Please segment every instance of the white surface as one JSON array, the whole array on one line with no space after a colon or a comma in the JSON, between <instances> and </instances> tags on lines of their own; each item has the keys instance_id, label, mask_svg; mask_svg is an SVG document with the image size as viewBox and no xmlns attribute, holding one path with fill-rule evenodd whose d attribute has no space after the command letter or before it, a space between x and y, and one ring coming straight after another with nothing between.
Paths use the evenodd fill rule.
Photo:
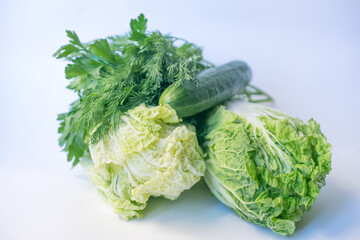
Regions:
<instances>
[{"instance_id":1,"label":"white surface","mask_svg":"<svg viewBox=\"0 0 360 240\"><path fill-rule=\"evenodd\" d=\"M206 59L218 64L235 59L246 60L254 70L254 84L269 92L276 100L276 108L305 120L313 116L320 123L323 131L333 146L333 169L311 212L306 213L302 222L297 224L297 230L291 239L354 239L359 236L360 196L359 178L360 170L360 26L360 1L184 1L74 1L44 1L37 0L27 1L1 0L0 5L0 88L0 239L180 239L278 239L282 237L268 230L243 221L210 195L203 183L184 193L174 202L162 199L151 199L144 219L125 222L111 212L88 181L80 167L70 171L71 167L57 145L57 113L67 111L68 105L76 96L64 87L67 83L63 71L65 64L55 60L50 55L66 42L65 29L75 29L83 41L129 31L128 21L143 11L149 19L148 26L189 40L203 47Z\"/></svg>"}]
</instances>

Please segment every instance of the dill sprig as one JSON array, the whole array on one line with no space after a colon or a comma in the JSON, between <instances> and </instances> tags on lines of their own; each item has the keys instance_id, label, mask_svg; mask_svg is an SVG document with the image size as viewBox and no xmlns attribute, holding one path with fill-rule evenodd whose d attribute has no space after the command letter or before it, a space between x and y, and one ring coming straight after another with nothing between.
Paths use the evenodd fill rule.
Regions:
<instances>
[{"instance_id":1,"label":"dill sprig","mask_svg":"<svg viewBox=\"0 0 360 240\"><path fill-rule=\"evenodd\" d=\"M147 19L141 13L138 18L130 21L131 32L122 36L113 36L86 43L82 43L76 33L72 31L66 31L70 40L69 44L63 46L53 55L58 59L64 59L70 62L65 69L66 78L72 82L66 87L78 93L79 99L72 103L69 112L57 115L60 122L59 133L60 133L59 144L68 154L68 160L75 166L88 148L89 141L95 143L105 137L109 132L116 129L121 120L121 116L127 111L143 103L150 105L157 105L162 91L172 83L181 84L185 81L196 81L195 76L201 71L213 65L203 59L201 49L193 44L179 38L163 34L158 31L147 31ZM181 44L175 43L182 40Z\"/></svg>"}]
</instances>

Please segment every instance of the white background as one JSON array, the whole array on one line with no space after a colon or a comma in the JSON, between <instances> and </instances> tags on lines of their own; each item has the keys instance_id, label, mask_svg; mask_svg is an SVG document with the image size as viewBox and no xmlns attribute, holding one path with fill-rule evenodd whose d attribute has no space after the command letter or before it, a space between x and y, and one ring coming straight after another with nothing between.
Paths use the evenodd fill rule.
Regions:
<instances>
[{"instance_id":1,"label":"white background","mask_svg":"<svg viewBox=\"0 0 360 240\"><path fill-rule=\"evenodd\" d=\"M201 184L183 193L179 199L173 202L163 199L153 199L146 210L144 219L125 222L115 215L105 204L79 167L72 170L66 160L66 156L57 145L57 114L68 110L68 104L77 97L65 88L67 81L64 76L65 63L53 59L51 55L62 45L66 43L65 29L75 30L83 41L128 32L130 18L135 18L142 11L149 20L149 29L155 29L184 38L203 47L205 58L218 65L234 59L248 61L254 72L253 84L267 91L276 99L275 106L282 111L305 120L311 117L318 121L333 147L333 169L312 210L304 215L292 239L356 239L360 233L360 179L360 1L276 1L226 1L126 1L34 0L30 1L0 0L0 239L230 239L278 239L282 237L268 230L243 221L210 195L205 185Z\"/></svg>"}]
</instances>

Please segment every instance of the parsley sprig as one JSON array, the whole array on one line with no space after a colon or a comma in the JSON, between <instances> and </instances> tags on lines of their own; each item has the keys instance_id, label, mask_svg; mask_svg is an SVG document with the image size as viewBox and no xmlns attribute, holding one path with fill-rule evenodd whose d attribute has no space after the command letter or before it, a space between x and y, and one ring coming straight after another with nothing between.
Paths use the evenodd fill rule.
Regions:
<instances>
[{"instance_id":1,"label":"parsley sprig","mask_svg":"<svg viewBox=\"0 0 360 240\"><path fill-rule=\"evenodd\" d=\"M121 36L113 36L86 43L82 43L76 33L72 31L65 31L70 39L69 44L63 46L53 55L58 59L64 59L70 62L65 69L65 74L70 83L66 88L75 91L80 98L71 104L69 112L57 115L60 125L58 132L62 135L59 139L59 144L68 154L67 160L75 166L88 148L89 141L95 143L100 140L111 131L116 129L121 120L121 116L128 110L133 108L142 103L149 105L156 105L163 90L174 82L181 84L185 81L196 81L195 76L201 71L213 65L203 59L201 49L193 44L181 39L155 31L147 31L147 19L141 13L137 19L132 19L130 23L131 33Z\"/></svg>"}]
</instances>

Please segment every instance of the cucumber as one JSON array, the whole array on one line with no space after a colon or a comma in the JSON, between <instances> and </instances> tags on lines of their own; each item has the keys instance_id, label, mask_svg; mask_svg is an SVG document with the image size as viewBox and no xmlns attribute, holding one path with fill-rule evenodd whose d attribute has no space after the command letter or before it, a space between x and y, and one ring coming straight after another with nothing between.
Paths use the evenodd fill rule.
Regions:
<instances>
[{"instance_id":1,"label":"cucumber","mask_svg":"<svg viewBox=\"0 0 360 240\"><path fill-rule=\"evenodd\" d=\"M242 61L232 61L223 65L205 70L196 76L197 81L186 81L180 85L173 84L166 88L160 97L159 104L169 104L177 113L178 117L189 117L215 106L237 94L244 92L252 77L252 72L248 64Z\"/></svg>"}]
</instances>

